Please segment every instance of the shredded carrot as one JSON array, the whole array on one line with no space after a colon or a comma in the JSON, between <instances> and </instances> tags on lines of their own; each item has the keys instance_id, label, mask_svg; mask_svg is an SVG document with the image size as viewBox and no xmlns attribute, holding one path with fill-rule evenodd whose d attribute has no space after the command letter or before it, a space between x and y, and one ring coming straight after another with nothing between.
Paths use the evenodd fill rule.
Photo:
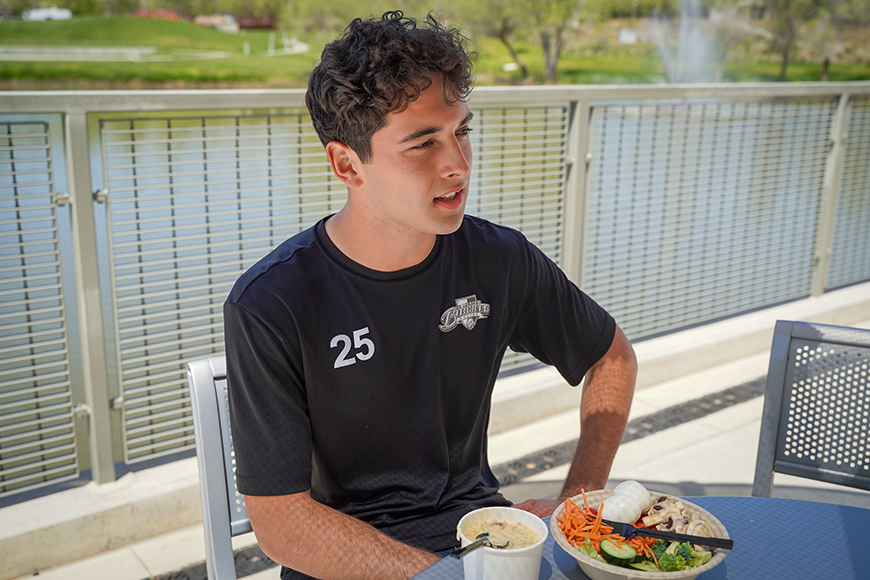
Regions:
<instances>
[{"instance_id":1,"label":"shredded carrot","mask_svg":"<svg viewBox=\"0 0 870 580\"><path fill-rule=\"evenodd\" d=\"M628 545L632 546L637 552L653 560L656 565L658 565L657 559L651 548L656 543L656 539L647 537L636 536L627 541Z\"/></svg>"},{"instance_id":2,"label":"shredded carrot","mask_svg":"<svg viewBox=\"0 0 870 580\"><path fill-rule=\"evenodd\" d=\"M581 490L583 498L584 508L579 507L570 499L565 500L562 512L557 517L557 521L567 540L576 547L580 547L588 538L595 550L600 552L600 544L602 540L608 539L618 545L626 543L632 547L638 552L653 559L657 566L657 561L651 547L656 543L656 539L637 536L628 541L622 536L613 532L613 527L602 522L601 515L590 508L585 492Z\"/></svg>"},{"instance_id":3,"label":"shredded carrot","mask_svg":"<svg viewBox=\"0 0 870 580\"><path fill-rule=\"evenodd\" d=\"M600 551L601 540L608 539L620 545L626 541L622 536L614 533L612 527L602 522L600 514L596 513L590 508L584 492L583 493L585 508L578 507L571 499L567 499L564 504L564 508L557 518L560 527L568 540L572 545L579 546L583 544L587 538L596 550Z\"/></svg>"}]
</instances>

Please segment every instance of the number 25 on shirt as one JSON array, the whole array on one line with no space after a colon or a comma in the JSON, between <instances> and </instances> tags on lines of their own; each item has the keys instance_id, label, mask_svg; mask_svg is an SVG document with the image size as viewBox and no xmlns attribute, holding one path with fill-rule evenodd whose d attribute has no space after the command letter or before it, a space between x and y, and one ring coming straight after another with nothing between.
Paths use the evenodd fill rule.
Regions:
<instances>
[{"instance_id":1,"label":"number 25 on shirt","mask_svg":"<svg viewBox=\"0 0 870 580\"><path fill-rule=\"evenodd\" d=\"M334 363L334 368L338 368L348 366L356 363L357 359L364 361L369 359L374 355L375 347L373 340L364 336L370 332L368 327L364 327L353 332L353 338L345 334L339 334L333 337L330 342L330 348L341 348L340 352L337 357Z\"/></svg>"}]
</instances>

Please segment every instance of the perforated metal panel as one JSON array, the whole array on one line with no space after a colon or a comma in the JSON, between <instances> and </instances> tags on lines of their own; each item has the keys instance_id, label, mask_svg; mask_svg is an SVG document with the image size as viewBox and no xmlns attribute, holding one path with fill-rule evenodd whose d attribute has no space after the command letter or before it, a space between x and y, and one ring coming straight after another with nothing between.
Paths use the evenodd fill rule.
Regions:
<instances>
[{"instance_id":1,"label":"perforated metal panel","mask_svg":"<svg viewBox=\"0 0 870 580\"><path fill-rule=\"evenodd\" d=\"M831 123L836 104L834 100L804 101L782 100L767 102L685 102L636 105L611 105L592 108L586 244L583 288L611 311L632 340L808 295L817 215Z\"/></svg>"},{"instance_id":2,"label":"perforated metal panel","mask_svg":"<svg viewBox=\"0 0 870 580\"><path fill-rule=\"evenodd\" d=\"M0 480L0 498L77 477L79 472L71 390L67 327L65 318L50 131L48 124L40 122L0 123Z\"/></svg>"},{"instance_id":3,"label":"perforated metal panel","mask_svg":"<svg viewBox=\"0 0 870 580\"><path fill-rule=\"evenodd\" d=\"M118 365L124 402L123 423L125 461L133 462L195 447L184 365L191 360L223 353L222 303L238 276L280 242L340 207L346 196L344 187L332 174L305 111L289 111L282 114L266 115L107 119L100 122L107 195Z\"/></svg>"},{"instance_id":4,"label":"perforated metal panel","mask_svg":"<svg viewBox=\"0 0 870 580\"><path fill-rule=\"evenodd\" d=\"M561 257L564 199L567 174L566 160L568 147L569 105L565 105L516 107L507 108L491 107L475 109L473 144L474 166L470 196L467 205L466 212L521 231L557 264ZM502 371L508 371L536 362L530 355L508 351L501 367Z\"/></svg>"},{"instance_id":5,"label":"perforated metal panel","mask_svg":"<svg viewBox=\"0 0 870 580\"><path fill-rule=\"evenodd\" d=\"M851 112L847 126L845 146L845 156L841 178L830 265L826 285L829 289L870 279L870 97L852 98Z\"/></svg>"},{"instance_id":6,"label":"perforated metal panel","mask_svg":"<svg viewBox=\"0 0 870 580\"><path fill-rule=\"evenodd\" d=\"M780 435L777 445L776 470L802 476L805 469L813 471L823 470L859 476L870 482L870 347L840 344L815 340L792 339L782 410ZM865 342L869 333L864 331Z\"/></svg>"}]
</instances>

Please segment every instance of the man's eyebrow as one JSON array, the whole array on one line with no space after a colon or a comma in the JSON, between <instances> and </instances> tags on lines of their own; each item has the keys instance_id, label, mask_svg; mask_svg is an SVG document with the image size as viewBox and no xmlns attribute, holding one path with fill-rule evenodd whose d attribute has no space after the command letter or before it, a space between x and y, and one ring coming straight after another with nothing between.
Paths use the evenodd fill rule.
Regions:
<instances>
[{"instance_id":1,"label":"man's eyebrow","mask_svg":"<svg viewBox=\"0 0 870 580\"><path fill-rule=\"evenodd\" d=\"M426 136L440 132L443 128L439 127L427 127L411 134L402 139L399 143L404 143L416 140ZM470 112L461 122L459 126L463 126L469 123L473 119L474 114Z\"/></svg>"}]
</instances>

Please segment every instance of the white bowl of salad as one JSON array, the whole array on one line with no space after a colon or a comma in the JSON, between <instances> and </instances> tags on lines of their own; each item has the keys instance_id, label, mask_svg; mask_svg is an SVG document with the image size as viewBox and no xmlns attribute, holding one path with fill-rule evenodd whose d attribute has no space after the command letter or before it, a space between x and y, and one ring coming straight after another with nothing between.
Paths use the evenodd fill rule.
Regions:
<instances>
[{"instance_id":1,"label":"white bowl of salad","mask_svg":"<svg viewBox=\"0 0 870 580\"><path fill-rule=\"evenodd\" d=\"M727 550L710 548L702 545L639 537L626 540L614 533L611 527L601 522L601 518L630 523L638 528L649 527L709 537L729 538L727 531L717 518L699 506L683 499L654 491L648 492L639 484L633 481L622 484L615 490L601 490L580 494L566 501L555 510L550 520L550 530L559 546L576 559L583 572L593 580L691 580L720 563L727 554ZM639 506L628 499L623 495L632 495L639 498Z\"/></svg>"}]
</instances>

